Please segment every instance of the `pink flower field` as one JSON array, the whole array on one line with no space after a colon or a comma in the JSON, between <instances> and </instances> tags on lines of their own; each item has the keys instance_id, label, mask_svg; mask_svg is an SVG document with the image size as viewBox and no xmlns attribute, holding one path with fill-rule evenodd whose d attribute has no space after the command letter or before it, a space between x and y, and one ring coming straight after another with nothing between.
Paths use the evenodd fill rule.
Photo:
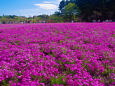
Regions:
<instances>
[{"instance_id":1,"label":"pink flower field","mask_svg":"<svg viewBox=\"0 0 115 86\"><path fill-rule=\"evenodd\" d=\"M0 86L115 86L115 23L49 23L43 24L19 24L9 25L11 24L0 25Z\"/></svg>"}]
</instances>

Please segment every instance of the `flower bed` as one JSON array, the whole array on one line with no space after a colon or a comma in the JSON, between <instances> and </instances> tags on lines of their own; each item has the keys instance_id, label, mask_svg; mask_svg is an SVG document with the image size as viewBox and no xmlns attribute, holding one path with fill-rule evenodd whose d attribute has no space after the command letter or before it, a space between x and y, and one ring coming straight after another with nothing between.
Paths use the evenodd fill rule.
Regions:
<instances>
[{"instance_id":1,"label":"flower bed","mask_svg":"<svg viewBox=\"0 0 115 86\"><path fill-rule=\"evenodd\" d=\"M24 24L4 25L0 25L0 86L114 86L115 84L115 23L61 23L55 24L57 23L50 24L52 23L48 23L46 24Z\"/></svg>"}]
</instances>

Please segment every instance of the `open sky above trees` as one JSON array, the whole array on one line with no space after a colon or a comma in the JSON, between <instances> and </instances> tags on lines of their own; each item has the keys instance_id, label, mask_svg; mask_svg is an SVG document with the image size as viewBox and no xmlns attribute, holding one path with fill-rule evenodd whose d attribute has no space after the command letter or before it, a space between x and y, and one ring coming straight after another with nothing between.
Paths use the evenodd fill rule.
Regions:
<instances>
[{"instance_id":1,"label":"open sky above trees","mask_svg":"<svg viewBox=\"0 0 115 86\"><path fill-rule=\"evenodd\" d=\"M57 9L58 11L58 7L61 0L0 0L0 13L1 17L4 13L4 15L10 15L25 16L32 16L44 14L50 15L53 14Z\"/></svg>"}]
</instances>

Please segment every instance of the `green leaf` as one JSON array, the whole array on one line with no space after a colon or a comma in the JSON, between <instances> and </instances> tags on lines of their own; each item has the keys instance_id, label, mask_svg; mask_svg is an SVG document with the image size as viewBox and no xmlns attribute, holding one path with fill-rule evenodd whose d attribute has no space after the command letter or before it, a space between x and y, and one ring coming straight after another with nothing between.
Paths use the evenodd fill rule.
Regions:
<instances>
[{"instance_id":1,"label":"green leaf","mask_svg":"<svg viewBox=\"0 0 115 86\"><path fill-rule=\"evenodd\" d=\"M59 84L57 85L61 84L65 85L66 83L67 82L63 81L64 76L62 76L58 75L57 78L53 77L51 79L51 83L52 85L55 84Z\"/></svg>"}]
</instances>

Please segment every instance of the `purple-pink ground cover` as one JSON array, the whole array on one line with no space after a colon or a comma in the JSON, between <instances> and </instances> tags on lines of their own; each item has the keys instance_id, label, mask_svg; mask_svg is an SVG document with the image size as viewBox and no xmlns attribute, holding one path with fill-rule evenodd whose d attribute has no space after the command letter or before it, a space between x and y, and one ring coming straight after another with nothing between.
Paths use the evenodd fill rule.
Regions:
<instances>
[{"instance_id":1,"label":"purple-pink ground cover","mask_svg":"<svg viewBox=\"0 0 115 86\"><path fill-rule=\"evenodd\" d=\"M50 24L52 23L49 23L45 24L26 24L4 25L0 25L0 86L115 86L115 23L61 23L55 24L57 23Z\"/></svg>"}]
</instances>

